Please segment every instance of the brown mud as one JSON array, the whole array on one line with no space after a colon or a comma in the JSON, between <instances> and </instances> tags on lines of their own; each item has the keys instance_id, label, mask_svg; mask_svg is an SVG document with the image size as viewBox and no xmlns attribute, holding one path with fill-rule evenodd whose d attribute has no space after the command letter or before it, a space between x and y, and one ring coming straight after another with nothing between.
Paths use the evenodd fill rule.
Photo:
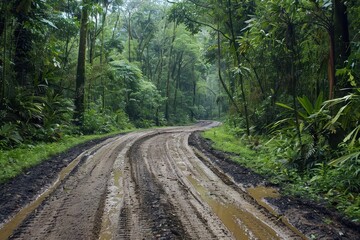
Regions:
<instances>
[{"instance_id":1,"label":"brown mud","mask_svg":"<svg viewBox=\"0 0 360 240\"><path fill-rule=\"evenodd\" d=\"M289 199L280 197L276 189L268 186L264 178L232 162L225 154L212 150L209 143L200 138L197 132L217 125L219 123L202 121L193 126L164 128L129 133L75 148L30 170L22 176L0 186L0 239L191 239L301 239L310 238L314 235L323 239L334 239L335 234L344 231L340 239L356 239L359 235L355 230L336 225L322 226L322 219L315 221L319 216L313 213L315 207L301 208L307 206L293 200L286 204ZM310 213L316 216L309 220Z\"/></svg>"},{"instance_id":2,"label":"brown mud","mask_svg":"<svg viewBox=\"0 0 360 240\"><path fill-rule=\"evenodd\" d=\"M72 161L77 156L86 150L102 142L108 138L93 140L80 144L63 153L56 155L38 165L27 170L22 174L5 183L0 184L0 223L4 222L8 218L15 212L22 208L34 199L58 177L58 173Z\"/></svg>"}]
</instances>

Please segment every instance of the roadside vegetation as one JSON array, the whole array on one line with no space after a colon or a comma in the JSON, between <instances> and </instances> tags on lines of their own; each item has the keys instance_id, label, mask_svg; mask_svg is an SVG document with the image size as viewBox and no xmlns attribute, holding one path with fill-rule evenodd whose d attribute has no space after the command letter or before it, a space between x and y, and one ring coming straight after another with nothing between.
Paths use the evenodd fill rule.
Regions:
<instances>
[{"instance_id":1,"label":"roadside vegetation","mask_svg":"<svg viewBox=\"0 0 360 240\"><path fill-rule=\"evenodd\" d=\"M216 98L221 92L213 73L207 67L202 57L201 35L194 36L182 25L168 19L171 4L161 1L133 1L111 0L107 1L79 0L17 0L15 1L1 1L0 6L0 183L13 177L50 156L97 135L121 131L127 129L190 123L196 119L211 118L216 115L225 113L226 108L217 107ZM223 98L220 102L224 107L227 103Z\"/></svg>"},{"instance_id":2,"label":"roadside vegetation","mask_svg":"<svg viewBox=\"0 0 360 240\"><path fill-rule=\"evenodd\" d=\"M231 153L230 158L238 163L251 169L255 172L267 178L269 182L280 187L285 195L294 196L309 200L313 200L320 203L325 203L328 207L337 209L354 222L360 222L360 196L358 193L360 185L357 170L356 161L351 161L346 162L350 156L342 157L332 160L330 164L324 160L312 163L313 166L307 165L305 169L299 169L296 164L298 152L295 140L285 134L277 133L266 135L257 135L247 138L243 129L234 130L227 122L219 127L208 130L203 133L203 137L212 141L212 145L215 149ZM331 159L331 152L327 152L328 159Z\"/></svg>"},{"instance_id":3,"label":"roadside vegetation","mask_svg":"<svg viewBox=\"0 0 360 240\"><path fill-rule=\"evenodd\" d=\"M0 157L2 166L12 166L1 172L8 179L38 161L18 157L31 149L36 154L43 154L41 146L45 144L51 149L78 136L109 133L134 127L143 128L189 123L199 119L227 118L225 137L234 137L239 144L227 146L225 150L240 151L257 170L266 174L273 171L272 182L287 185L284 189L307 198L323 198L355 220L359 222L360 164L360 21L359 0L178 0L171 1L157 0L17 0L0 2ZM265 154L261 163L257 154ZM243 143L253 149L242 148Z\"/></svg>"},{"instance_id":4,"label":"roadside vegetation","mask_svg":"<svg viewBox=\"0 0 360 240\"><path fill-rule=\"evenodd\" d=\"M75 146L85 142L110 136L118 134L125 132L126 131L118 131L105 134L90 135L76 136L67 136L56 142L49 143L43 142L44 143L28 144L23 144L15 149L2 150L0 156L0 184L5 182L32 167L53 156L66 151ZM130 131L131 129L125 130Z\"/></svg>"}]
</instances>

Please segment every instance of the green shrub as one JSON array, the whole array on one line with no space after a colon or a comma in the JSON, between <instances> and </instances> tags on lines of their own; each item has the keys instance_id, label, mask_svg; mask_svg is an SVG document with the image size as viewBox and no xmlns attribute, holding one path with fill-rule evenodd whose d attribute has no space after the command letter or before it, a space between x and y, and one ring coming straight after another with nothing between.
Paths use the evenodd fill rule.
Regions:
<instances>
[{"instance_id":1,"label":"green shrub","mask_svg":"<svg viewBox=\"0 0 360 240\"><path fill-rule=\"evenodd\" d=\"M93 103L90 108L85 111L84 118L84 122L81 130L85 134L98 134L107 133L118 130L125 129L133 127L132 126L125 112L120 110L115 113L108 110L102 110L100 106Z\"/></svg>"}]
</instances>

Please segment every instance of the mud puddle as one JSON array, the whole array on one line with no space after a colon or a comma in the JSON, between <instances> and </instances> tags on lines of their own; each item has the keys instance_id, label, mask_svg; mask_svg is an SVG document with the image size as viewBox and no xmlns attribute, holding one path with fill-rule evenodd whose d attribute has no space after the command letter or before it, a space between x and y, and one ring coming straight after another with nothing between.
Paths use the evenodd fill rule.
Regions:
<instances>
[{"instance_id":1,"label":"mud puddle","mask_svg":"<svg viewBox=\"0 0 360 240\"><path fill-rule=\"evenodd\" d=\"M259 186L256 187L248 188L247 191L252 198L256 200L256 202L265 208L269 211L274 215L276 216L277 215L277 211L274 208L274 207L269 204L265 199L266 198L278 198L281 196L280 195L276 189L271 187Z\"/></svg>"},{"instance_id":2,"label":"mud puddle","mask_svg":"<svg viewBox=\"0 0 360 240\"><path fill-rule=\"evenodd\" d=\"M199 194L201 199L209 205L214 213L219 217L224 224L233 235L237 239L281 239L272 229L265 224L261 222L261 220L254 216L250 213L234 204L227 202L217 200L201 183L190 175L189 174L188 179L194 187Z\"/></svg>"}]
</instances>

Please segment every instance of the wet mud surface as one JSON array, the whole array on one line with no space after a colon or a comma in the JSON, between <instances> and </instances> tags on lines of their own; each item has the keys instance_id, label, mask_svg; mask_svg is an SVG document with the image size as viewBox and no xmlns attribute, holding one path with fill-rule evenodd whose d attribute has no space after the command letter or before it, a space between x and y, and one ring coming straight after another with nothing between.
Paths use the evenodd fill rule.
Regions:
<instances>
[{"instance_id":1,"label":"wet mud surface","mask_svg":"<svg viewBox=\"0 0 360 240\"><path fill-rule=\"evenodd\" d=\"M30 201L37 197L48 185L56 179L60 170L65 167L77 156L84 151L100 143L107 138L103 139L93 140L79 145L65 152L55 156L40 164L29 169L23 174L3 184L0 184L0 223L4 222L10 216L26 205Z\"/></svg>"},{"instance_id":2,"label":"wet mud surface","mask_svg":"<svg viewBox=\"0 0 360 240\"><path fill-rule=\"evenodd\" d=\"M313 235L326 239L337 239L339 233L340 239L358 239L358 232L334 220L332 225L324 227L321 220L324 213L318 209L299 201L281 197L275 188L268 186L264 178L232 162L226 154L214 151L207 141L200 138L197 132L217 125L219 123L203 121L193 126L156 129L135 132L89 143L53 158L12 181L0 186L0 239L195 239L302 239L309 238Z\"/></svg>"}]
</instances>

